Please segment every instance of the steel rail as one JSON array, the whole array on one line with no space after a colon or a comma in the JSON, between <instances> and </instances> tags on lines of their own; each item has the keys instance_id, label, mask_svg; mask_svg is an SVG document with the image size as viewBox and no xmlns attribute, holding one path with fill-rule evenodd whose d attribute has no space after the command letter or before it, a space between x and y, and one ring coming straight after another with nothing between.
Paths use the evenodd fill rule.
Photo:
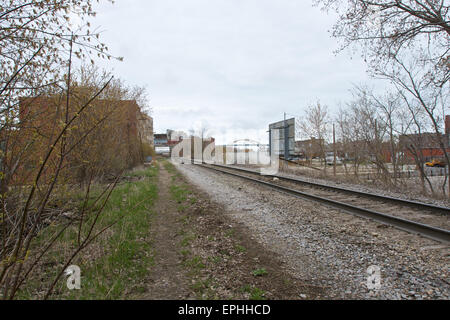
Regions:
<instances>
[{"instance_id":1,"label":"steel rail","mask_svg":"<svg viewBox=\"0 0 450 320\"><path fill-rule=\"evenodd\" d=\"M379 201L394 202L399 204L430 211L446 215L450 215L450 208L425 203L417 201L401 199L388 196L379 195L371 193L349 189L347 188L331 186L315 182L312 182L300 179L294 178L278 175L262 175L256 171L247 169L215 164L211 164L211 165L228 169L250 173L267 177L273 177L290 182L299 183L313 186L313 187L331 190L331 191L344 192L354 195L361 196L374 199Z\"/></svg>"},{"instance_id":2,"label":"steel rail","mask_svg":"<svg viewBox=\"0 0 450 320\"><path fill-rule=\"evenodd\" d=\"M326 205L330 207L339 209L356 216L367 218L386 225L393 226L404 231L415 234L418 234L431 239L448 244L450 244L450 231L406 219L393 216L383 213L363 208L311 194L274 184L268 182L231 172L222 170L210 166L200 165L199 166L222 173L234 176L267 186L283 193L288 194L303 199L311 200Z\"/></svg>"}]
</instances>

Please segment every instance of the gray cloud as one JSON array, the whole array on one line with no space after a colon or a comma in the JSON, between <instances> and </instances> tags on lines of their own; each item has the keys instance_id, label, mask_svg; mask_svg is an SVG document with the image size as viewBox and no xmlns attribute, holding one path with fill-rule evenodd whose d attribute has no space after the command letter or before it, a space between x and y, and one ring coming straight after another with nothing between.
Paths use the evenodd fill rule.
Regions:
<instances>
[{"instance_id":1,"label":"gray cloud","mask_svg":"<svg viewBox=\"0 0 450 320\"><path fill-rule=\"evenodd\" d=\"M357 57L350 58L348 54L333 55L338 43L327 34L335 18L327 15L311 5L311 1L278 0L191 0L187 1L171 0L118 0L115 5L103 4L98 7L98 15L95 21L104 30L103 39L109 46L113 54L126 57L123 63L113 62L105 65L129 83L148 86L150 94L156 131L162 131L168 128L186 131L201 121L206 121L218 134L231 130L242 132L246 129L252 129L253 134L265 131L269 122L280 120L284 111L293 114L301 114L309 103L318 99L332 108L336 108L338 101L349 99L350 84L368 81L363 62Z\"/></svg>"}]
</instances>

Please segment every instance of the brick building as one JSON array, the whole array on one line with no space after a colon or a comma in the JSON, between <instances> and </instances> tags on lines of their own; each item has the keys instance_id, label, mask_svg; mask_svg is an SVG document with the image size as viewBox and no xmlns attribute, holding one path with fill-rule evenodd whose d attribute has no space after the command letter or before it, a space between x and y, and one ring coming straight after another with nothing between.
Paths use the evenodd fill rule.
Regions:
<instances>
[{"instance_id":1,"label":"brick building","mask_svg":"<svg viewBox=\"0 0 450 320\"><path fill-rule=\"evenodd\" d=\"M135 166L142 161L142 147L140 143L143 140L153 142L153 120L148 116L142 113L135 100L116 100L96 99L77 117L66 134L67 149L74 147L76 152L72 152L64 158L64 167L70 175L75 176L80 180L86 179L87 169L95 166L111 173ZM14 153L18 154L26 148L27 157L21 161L17 176L18 183L27 181L34 176L43 159L65 123L66 105L65 96L41 96L37 97L22 98L19 105L20 135L20 141L16 141ZM68 117L69 121L89 100L90 94L83 94L88 88L76 89L70 98ZM44 174L49 177L54 174L62 140L56 146Z\"/></svg>"},{"instance_id":2,"label":"brick building","mask_svg":"<svg viewBox=\"0 0 450 320\"><path fill-rule=\"evenodd\" d=\"M440 138L443 143L445 149L448 154L450 154L450 115L445 115L445 126L444 133L439 135L435 133L410 134L406 135L401 135L399 138L400 144L404 150L405 154L409 159L413 160L415 155L422 157L424 161L430 161L434 159L444 159L444 153L442 148L440 144Z\"/></svg>"},{"instance_id":3,"label":"brick building","mask_svg":"<svg viewBox=\"0 0 450 320\"><path fill-rule=\"evenodd\" d=\"M153 123L153 118L148 115L147 114L140 111L138 115L138 133L140 137L140 138L143 142L148 144L150 147L154 147Z\"/></svg>"}]
</instances>

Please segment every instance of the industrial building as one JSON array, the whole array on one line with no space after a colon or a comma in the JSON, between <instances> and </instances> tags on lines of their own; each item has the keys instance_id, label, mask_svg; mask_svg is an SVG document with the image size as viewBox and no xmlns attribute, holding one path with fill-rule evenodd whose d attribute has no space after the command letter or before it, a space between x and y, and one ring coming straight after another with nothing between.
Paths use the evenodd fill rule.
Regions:
<instances>
[{"instance_id":1,"label":"industrial building","mask_svg":"<svg viewBox=\"0 0 450 320\"><path fill-rule=\"evenodd\" d=\"M286 160L297 156L295 149L295 141L296 133L295 129L296 123L295 117L290 119L284 120L269 124L269 149L271 154L273 150L273 152L277 155L283 156Z\"/></svg>"}]
</instances>

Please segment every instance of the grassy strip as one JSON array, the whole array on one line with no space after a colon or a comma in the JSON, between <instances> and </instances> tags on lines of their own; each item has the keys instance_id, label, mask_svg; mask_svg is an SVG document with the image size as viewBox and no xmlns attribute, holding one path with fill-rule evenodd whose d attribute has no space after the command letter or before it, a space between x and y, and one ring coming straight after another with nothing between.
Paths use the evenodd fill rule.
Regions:
<instances>
[{"instance_id":1,"label":"grassy strip","mask_svg":"<svg viewBox=\"0 0 450 320\"><path fill-rule=\"evenodd\" d=\"M120 221L97 239L84 251L79 255L73 263L81 268L81 290L68 290L65 276L60 280L52 297L54 299L122 299L131 298L145 290L144 281L153 262L152 246L148 239L151 220L153 214L152 207L157 197L157 188L158 166L144 170L132 172L129 176L141 178L139 181L121 183L113 192L103 212L96 228L99 230L118 220ZM19 298L24 299L37 298L45 287L52 281L70 252L76 247L77 239L77 226L75 225L67 230L49 254L46 260L41 264L25 287L20 292ZM46 229L41 235L37 244L44 243L54 233L52 229L58 230L59 226L53 226ZM86 234L88 228L85 228L82 233Z\"/></svg>"},{"instance_id":2,"label":"grassy strip","mask_svg":"<svg viewBox=\"0 0 450 320\"><path fill-rule=\"evenodd\" d=\"M241 288L241 291L249 294L249 300L266 300L265 296L264 298L265 293L264 290L262 290L254 286L248 285L246 285Z\"/></svg>"}]
</instances>

